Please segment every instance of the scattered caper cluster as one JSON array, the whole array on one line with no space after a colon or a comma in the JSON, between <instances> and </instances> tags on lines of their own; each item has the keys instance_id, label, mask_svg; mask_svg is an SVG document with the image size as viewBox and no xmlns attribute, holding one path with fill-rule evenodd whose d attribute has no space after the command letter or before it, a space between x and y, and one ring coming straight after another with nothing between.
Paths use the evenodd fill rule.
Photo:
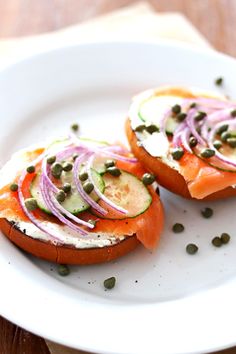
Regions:
<instances>
[{"instance_id":1,"label":"scattered caper cluster","mask_svg":"<svg viewBox=\"0 0 236 354\"><path fill-rule=\"evenodd\" d=\"M220 237L218 236L214 237L211 242L215 247L220 247L224 244L227 244L230 240L230 236L228 233L224 232L225 233L222 233ZM192 255L198 252L198 246L195 244L191 243L186 246L186 251L187 253ZM205 208L201 210L201 214L204 218L208 218L212 217L213 213L213 209L208 207ZM180 233L184 231L184 225L180 223L175 223L172 227L172 231L175 233Z\"/></svg>"},{"instance_id":2,"label":"scattered caper cluster","mask_svg":"<svg viewBox=\"0 0 236 354\"><path fill-rule=\"evenodd\" d=\"M219 138L216 140L215 140L213 144L216 149L220 149L223 145L224 143L229 145L230 147L235 148L236 148L236 132L234 131L229 131L229 126L228 124L224 124L220 126L216 132ZM236 110L234 110L230 112L232 117L236 117Z\"/></svg>"},{"instance_id":3,"label":"scattered caper cluster","mask_svg":"<svg viewBox=\"0 0 236 354\"><path fill-rule=\"evenodd\" d=\"M83 190L88 194L90 194L94 189L94 184L88 180L88 176L89 177L87 172L83 170L79 173L79 178L82 183L83 181Z\"/></svg>"},{"instance_id":4,"label":"scattered caper cluster","mask_svg":"<svg viewBox=\"0 0 236 354\"><path fill-rule=\"evenodd\" d=\"M172 116L176 118L175 119L179 122L183 122L187 116L187 114L181 111L181 106L177 104L173 106L171 110L172 112Z\"/></svg>"},{"instance_id":5,"label":"scattered caper cluster","mask_svg":"<svg viewBox=\"0 0 236 354\"><path fill-rule=\"evenodd\" d=\"M120 169L115 166L115 162L112 160L108 160L104 163L106 172L107 172L113 176L118 177L122 174L121 173Z\"/></svg>"},{"instance_id":6,"label":"scattered caper cluster","mask_svg":"<svg viewBox=\"0 0 236 354\"><path fill-rule=\"evenodd\" d=\"M227 233L222 233L220 237L218 236L214 237L212 240L212 245L214 245L216 247L220 247L224 244L227 244L230 240L230 235Z\"/></svg>"},{"instance_id":7,"label":"scattered caper cluster","mask_svg":"<svg viewBox=\"0 0 236 354\"><path fill-rule=\"evenodd\" d=\"M171 109L172 113L172 116L179 122L183 122L187 116L187 114L181 111L181 106L179 104L175 104Z\"/></svg>"},{"instance_id":8,"label":"scattered caper cluster","mask_svg":"<svg viewBox=\"0 0 236 354\"><path fill-rule=\"evenodd\" d=\"M143 124L138 126L135 129L136 132L140 132L147 131L149 134L153 134L155 132L159 132L159 129L156 125L152 124L147 126Z\"/></svg>"},{"instance_id":9,"label":"scattered caper cluster","mask_svg":"<svg viewBox=\"0 0 236 354\"><path fill-rule=\"evenodd\" d=\"M73 164L72 163L67 161L65 162L58 162L56 161L56 157L54 154L53 156L49 156L47 159L47 164L51 165L51 173L54 178L59 179L60 179L61 175L63 171L68 172L72 170L73 166ZM61 203L65 201L67 194L70 193L71 189L71 185L69 183L65 183L61 188L61 189L56 195L56 197L57 201Z\"/></svg>"}]
</instances>

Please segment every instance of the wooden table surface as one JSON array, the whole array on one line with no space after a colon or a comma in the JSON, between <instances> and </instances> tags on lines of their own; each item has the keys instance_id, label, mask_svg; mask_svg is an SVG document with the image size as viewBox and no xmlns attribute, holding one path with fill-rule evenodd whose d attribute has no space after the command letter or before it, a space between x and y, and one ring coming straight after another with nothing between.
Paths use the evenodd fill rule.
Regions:
<instances>
[{"instance_id":1,"label":"wooden table surface","mask_svg":"<svg viewBox=\"0 0 236 354\"><path fill-rule=\"evenodd\" d=\"M36 34L59 29L59 28L84 21L101 14L103 14L123 6L136 3L136 0L46 0L0 0L0 39ZM157 11L178 11L186 15L216 49L236 57L236 0L150 0L149 2L154 6ZM50 354L44 340L12 324L0 317L0 354ZM235 348L220 352L226 354L236 354L236 346Z\"/></svg>"}]
</instances>

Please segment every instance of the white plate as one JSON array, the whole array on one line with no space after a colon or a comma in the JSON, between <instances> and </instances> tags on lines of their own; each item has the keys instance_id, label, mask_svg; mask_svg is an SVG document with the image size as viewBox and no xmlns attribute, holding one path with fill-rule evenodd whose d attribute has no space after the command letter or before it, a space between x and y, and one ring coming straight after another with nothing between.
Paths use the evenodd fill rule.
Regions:
<instances>
[{"instance_id":1,"label":"white plate","mask_svg":"<svg viewBox=\"0 0 236 354\"><path fill-rule=\"evenodd\" d=\"M145 353L178 354L207 352L236 344L235 326L231 323L236 317L236 269L235 200L207 203L188 202L167 192L161 191L166 213L166 224L159 249L152 254L142 248L115 262L98 266L72 267L72 274L65 278L58 277L55 266L24 254L11 244L4 236L0 236L0 264L1 274L0 313L8 319L33 332L57 342L97 353L112 353L141 354ZM214 89L214 79L219 76L225 77L223 92L236 97L236 63L233 59L210 51L204 53L188 48L165 44L118 43L114 44L93 44L56 50L30 58L3 70L0 75L0 162L4 163L15 150L46 137L60 135L68 131L71 122L80 121L83 133L100 139L109 136L111 140L124 137L123 126L130 100L135 93L150 87L165 84L175 84L197 86L206 89ZM212 237L224 231L232 235L231 243L218 249L211 245ZM106 277L117 276L117 285L112 291L104 291L102 283ZM200 209L206 206L214 207L214 218L207 220L200 217ZM199 245L199 252L194 256L186 255L185 247L190 241ZM173 234L170 227L176 222L183 222L187 230L181 234Z\"/></svg>"}]
</instances>

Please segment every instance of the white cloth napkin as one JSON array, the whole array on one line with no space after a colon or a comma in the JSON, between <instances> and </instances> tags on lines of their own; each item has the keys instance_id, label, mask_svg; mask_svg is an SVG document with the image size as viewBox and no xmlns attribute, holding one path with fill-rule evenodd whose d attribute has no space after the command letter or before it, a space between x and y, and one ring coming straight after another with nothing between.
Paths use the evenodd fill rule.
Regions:
<instances>
[{"instance_id":1,"label":"white cloth napkin","mask_svg":"<svg viewBox=\"0 0 236 354\"><path fill-rule=\"evenodd\" d=\"M176 40L189 43L189 44L205 48L209 48L209 44L205 39L192 25L185 17L178 13L156 13L147 2L142 2L135 5L128 7L119 10L78 25L71 26L61 30L40 35L20 38L16 38L0 41L0 64L9 64L10 62L18 60L26 56L34 54L43 50L50 49L66 45L71 45L79 43L102 41L111 41L120 40L124 41L137 40L143 41L160 39L171 40Z\"/></svg>"},{"instance_id":2,"label":"white cloth napkin","mask_svg":"<svg viewBox=\"0 0 236 354\"><path fill-rule=\"evenodd\" d=\"M133 6L127 7L92 20L85 23L69 27L65 29L41 35L22 38L18 39L0 40L0 64L4 65L40 51L47 49L55 48L60 46L86 42L123 40L141 40L139 41L161 39L182 41L197 46L204 48L210 48L209 44L205 39L193 26L185 17L178 13L156 13L148 3L142 2ZM46 341L51 354L85 354L85 352L75 350L47 341Z\"/></svg>"}]
</instances>

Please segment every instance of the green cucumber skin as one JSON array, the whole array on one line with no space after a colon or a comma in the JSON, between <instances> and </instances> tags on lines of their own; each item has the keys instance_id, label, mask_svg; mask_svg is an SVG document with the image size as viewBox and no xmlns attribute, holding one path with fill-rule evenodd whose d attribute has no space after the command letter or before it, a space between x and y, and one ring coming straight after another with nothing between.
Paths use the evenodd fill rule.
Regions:
<instances>
[{"instance_id":1,"label":"green cucumber skin","mask_svg":"<svg viewBox=\"0 0 236 354\"><path fill-rule=\"evenodd\" d=\"M93 209L90 210L91 214L96 215L94 216L99 216L100 219L113 220L120 220L129 219L133 219L140 215L141 215L146 212L147 209L151 206L152 202L152 197L147 187L143 185L142 181L136 176L124 170L122 170L120 171L130 175L141 183L144 187L149 196L149 200L145 208L138 213L132 216L125 216L118 218L109 217L103 216L99 214Z\"/></svg>"},{"instance_id":2,"label":"green cucumber skin","mask_svg":"<svg viewBox=\"0 0 236 354\"><path fill-rule=\"evenodd\" d=\"M221 171L225 172L236 173L236 169L234 170L226 169L222 167L219 167L203 158L204 157L200 157L202 156L200 155L192 149L193 154L199 158L203 161L205 162L210 166Z\"/></svg>"},{"instance_id":3,"label":"green cucumber skin","mask_svg":"<svg viewBox=\"0 0 236 354\"><path fill-rule=\"evenodd\" d=\"M39 176L37 174L32 181L30 185L30 192L31 196L37 200L37 202L39 201L38 200L34 193L33 194L34 183L35 179ZM49 215L52 215L51 211L47 209L40 203L38 203L38 205L41 210L45 213Z\"/></svg>"},{"instance_id":4,"label":"green cucumber skin","mask_svg":"<svg viewBox=\"0 0 236 354\"><path fill-rule=\"evenodd\" d=\"M152 197L150 196L151 197L151 201L147 208L142 211L139 213L133 216L127 216L123 217L116 219L118 218L111 218L113 217L108 218L104 216L100 215L97 214L95 210L91 209L90 208L90 213L95 216L98 217L100 218L98 219L113 220L118 220L133 219L145 213L147 209L151 206L152 202Z\"/></svg>"},{"instance_id":5,"label":"green cucumber skin","mask_svg":"<svg viewBox=\"0 0 236 354\"><path fill-rule=\"evenodd\" d=\"M146 122L146 121L142 116L139 110L138 114L139 118L144 122Z\"/></svg>"}]
</instances>

